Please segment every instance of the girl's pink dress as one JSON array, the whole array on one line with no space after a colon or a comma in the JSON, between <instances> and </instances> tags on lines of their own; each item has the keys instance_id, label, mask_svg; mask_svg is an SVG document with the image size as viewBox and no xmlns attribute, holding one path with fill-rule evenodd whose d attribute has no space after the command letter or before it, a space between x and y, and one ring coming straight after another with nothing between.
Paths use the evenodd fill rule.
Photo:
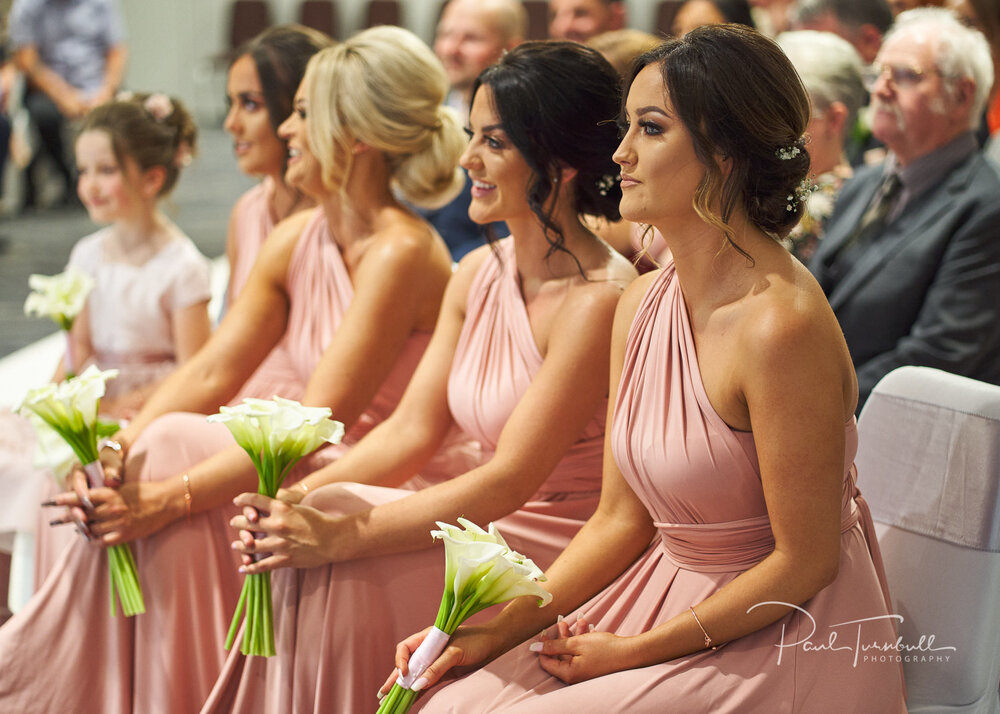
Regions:
<instances>
[{"instance_id":1,"label":"girl's pink dress","mask_svg":"<svg viewBox=\"0 0 1000 714\"><path fill-rule=\"evenodd\" d=\"M119 369L119 375L107 384L107 397L122 395L163 378L176 367L175 340L172 321L173 313L208 300L210 296L210 264L188 237L172 226L174 238L142 265L134 265L106 258L106 245L112 237L112 228L107 226L83 238L71 250L68 265L79 269L93 278L96 284L87 301L90 338L95 354L87 364L75 364L74 369L79 374L90 362L102 369ZM29 428L20 451L0 447L0 482L8 475L24 482L13 493L20 496L31 485L32 498L19 510L19 520L33 520L31 527L20 526L17 530L35 530L35 586L39 586L74 535L72 529L48 527L48 521L55 516L50 509L40 509L37 504L63 490L49 474L32 468L33 431ZM4 528L3 506L0 506L0 531Z\"/></svg>"},{"instance_id":2,"label":"girl's pink dress","mask_svg":"<svg viewBox=\"0 0 1000 714\"><path fill-rule=\"evenodd\" d=\"M375 693L387 674L397 640L433 623L444 584L444 552L440 546L414 552L369 558L303 570L278 570L272 578L278 655L272 658L244 657L234 650L203 712L365 712L377 709ZM512 241L506 238L498 244L500 255L486 258L469 291L466 316L448 381L448 402L454 421L482 444L484 460L492 455L503 426L544 361L534 341L516 273ZM542 567L549 566L595 509L599 497L605 402L538 492L520 509L496 523L511 547L533 558ZM352 484L338 484L315 490L304 502L330 513L351 513L406 496L409 491ZM452 469L444 475L455 476L465 470Z\"/></svg>"},{"instance_id":3,"label":"girl's pink dress","mask_svg":"<svg viewBox=\"0 0 1000 714\"><path fill-rule=\"evenodd\" d=\"M670 262L647 291L631 326L610 438L614 456L625 478L647 507L659 531L658 539L622 576L568 618L583 616L599 630L629 636L647 631L696 605L765 557L774 546L761 485L753 434L733 430L715 413L703 387L685 302ZM905 712L900 667L887 653L856 648L859 626L862 642L894 643L897 635L887 618L887 599L869 513L855 486L856 424L847 424L840 566L838 578L814 597L773 624L714 651L706 650L657 665L618 672L569 686L543 672L526 642L477 672L432 692L419 711L425 714L441 712L627 712L631 714L671 712ZM835 632L837 650L823 648Z\"/></svg>"},{"instance_id":4,"label":"girl's pink dress","mask_svg":"<svg viewBox=\"0 0 1000 714\"><path fill-rule=\"evenodd\" d=\"M193 712L203 703L220 671L226 654L222 645L243 579L237 572L238 559L229 546L234 537L227 523L236 511L230 506L194 515L189 521L177 521L152 536L132 542L147 612L134 618L110 617L107 558L103 550L77 538L61 555L54 570L24 609L0 628L0 712ZM339 250L331 237L322 211L316 210L297 243L288 272L290 307L287 332L276 349L285 349L300 378L296 393L283 396L300 397L307 381L351 301L353 289ZM143 481L171 478L235 442L224 425L207 423L201 414L172 413L155 420L131 448L130 465ZM429 333L414 333L371 405L349 432L344 444L320 450L297 470L297 476L334 458L392 411L428 342ZM244 388L241 396L270 397L275 391L260 372Z\"/></svg>"}]
</instances>

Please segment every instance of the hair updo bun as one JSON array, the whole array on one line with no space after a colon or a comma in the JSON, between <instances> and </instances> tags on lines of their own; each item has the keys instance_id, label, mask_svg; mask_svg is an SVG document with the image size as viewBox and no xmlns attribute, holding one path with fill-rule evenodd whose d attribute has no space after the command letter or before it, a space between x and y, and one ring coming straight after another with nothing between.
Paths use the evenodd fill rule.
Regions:
<instances>
[{"instance_id":1,"label":"hair updo bun","mask_svg":"<svg viewBox=\"0 0 1000 714\"><path fill-rule=\"evenodd\" d=\"M626 85L630 86L639 72L648 65L659 65L670 101L692 138L696 154L707 171L695 194L694 206L702 217L721 228L735 247L729 223L736 206L741 206L750 220L763 231L777 238L785 236L797 223L802 213L803 182L808 174L810 161L803 137L809 117L809 98L793 66L777 45L753 29L733 24L700 27L639 57Z\"/></svg>"},{"instance_id":2,"label":"hair updo bun","mask_svg":"<svg viewBox=\"0 0 1000 714\"><path fill-rule=\"evenodd\" d=\"M391 173L391 181L407 200L419 206L441 206L460 192L464 179L457 164L466 142L457 117L442 107L449 86L442 66L428 46L410 32L399 27L379 26L361 32L342 43L321 51L311 59L306 74L310 108L309 142L320 163L325 186L339 191L349 179L356 141L384 154Z\"/></svg>"},{"instance_id":3,"label":"hair updo bun","mask_svg":"<svg viewBox=\"0 0 1000 714\"><path fill-rule=\"evenodd\" d=\"M424 150L404 157L393 174L393 183L410 203L424 208L435 209L447 204L459 194L464 186L465 179L463 170L458 166L458 161L467 143L460 120L453 109L442 105L437 107L437 124L428 130L428 144Z\"/></svg>"},{"instance_id":4,"label":"hair updo bun","mask_svg":"<svg viewBox=\"0 0 1000 714\"><path fill-rule=\"evenodd\" d=\"M110 137L113 153L120 166L128 158L134 160L142 171L157 167L165 168L165 177L158 195L163 196L169 193L176 183L181 169L187 165L196 151L197 126L181 101L161 93L144 93L123 92L114 100L96 107L85 116L78 133L89 131L106 131Z\"/></svg>"}]
</instances>

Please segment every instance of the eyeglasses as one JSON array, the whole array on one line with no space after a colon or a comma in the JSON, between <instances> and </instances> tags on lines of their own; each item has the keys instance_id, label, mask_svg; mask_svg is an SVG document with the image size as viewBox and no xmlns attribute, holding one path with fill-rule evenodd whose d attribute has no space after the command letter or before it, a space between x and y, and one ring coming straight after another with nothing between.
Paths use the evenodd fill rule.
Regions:
<instances>
[{"instance_id":1,"label":"eyeglasses","mask_svg":"<svg viewBox=\"0 0 1000 714\"><path fill-rule=\"evenodd\" d=\"M863 70L862 77L865 87L869 92L873 91L874 85L884 74L888 72L890 80L895 87L907 89L917 86L925 77L931 74L940 74L937 69L924 70L914 67L874 64Z\"/></svg>"}]
</instances>

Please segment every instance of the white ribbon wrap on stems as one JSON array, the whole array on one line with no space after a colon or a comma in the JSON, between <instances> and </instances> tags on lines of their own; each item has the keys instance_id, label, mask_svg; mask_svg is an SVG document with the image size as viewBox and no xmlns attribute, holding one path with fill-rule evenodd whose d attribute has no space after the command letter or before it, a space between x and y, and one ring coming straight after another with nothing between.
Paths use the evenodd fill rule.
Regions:
<instances>
[{"instance_id":1,"label":"white ribbon wrap on stems","mask_svg":"<svg viewBox=\"0 0 1000 714\"><path fill-rule=\"evenodd\" d=\"M67 375L75 375L76 367L73 352L73 341L69 330L64 330L64 334L66 343L66 348L64 358L64 368Z\"/></svg>"},{"instance_id":2,"label":"white ribbon wrap on stems","mask_svg":"<svg viewBox=\"0 0 1000 714\"><path fill-rule=\"evenodd\" d=\"M418 647L409 660L408 667L409 672L406 677L399 676L395 682L405 689L411 689L413 685L429 666L438 658L450 639L450 635L436 627L432 627L425 638Z\"/></svg>"},{"instance_id":3,"label":"white ribbon wrap on stems","mask_svg":"<svg viewBox=\"0 0 1000 714\"><path fill-rule=\"evenodd\" d=\"M100 461L94 461L83 465L83 469L87 477L89 488L95 488L104 486L104 471L103 466Z\"/></svg>"}]
</instances>

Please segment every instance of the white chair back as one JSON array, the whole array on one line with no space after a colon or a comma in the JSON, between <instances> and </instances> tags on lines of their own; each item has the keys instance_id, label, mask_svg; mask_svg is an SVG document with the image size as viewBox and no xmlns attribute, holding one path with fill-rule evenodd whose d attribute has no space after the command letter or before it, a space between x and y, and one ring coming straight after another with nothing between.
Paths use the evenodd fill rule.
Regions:
<instances>
[{"instance_id":1,"label":"white chair back","mask_svg":"<svg viewBox=\"0 0 1000 714\"><path fill-rule=\"evenodd\" d=\"M1000 403L1000 388L925 367L903 367L888 374L875 388L859 418L858 480L860 489L873 513L895 612L905 618L900 624L900 650L908 693L909 712L1000 714Z\"/></svg>"}]
</instances>

